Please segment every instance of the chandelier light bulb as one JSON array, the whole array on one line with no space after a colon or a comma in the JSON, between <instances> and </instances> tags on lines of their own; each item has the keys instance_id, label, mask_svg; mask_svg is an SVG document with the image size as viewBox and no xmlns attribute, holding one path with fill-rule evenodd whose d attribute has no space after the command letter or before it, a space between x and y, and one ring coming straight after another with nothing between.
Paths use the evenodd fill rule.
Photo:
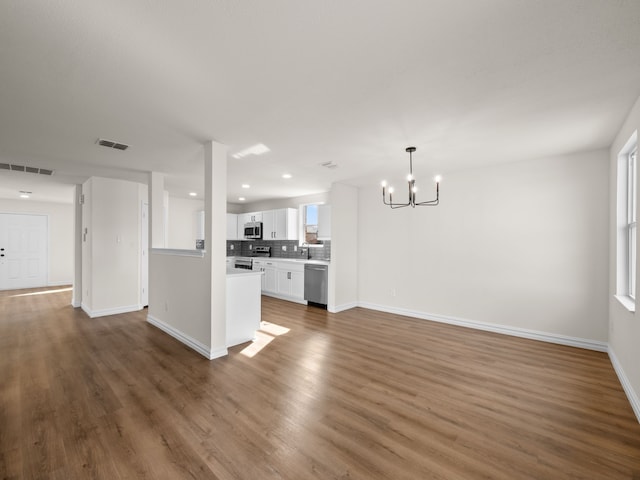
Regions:
<instances>
[{"instance_id":1,"label":"chandelier light bulb","mask_svg":"<svg viewBox=\"0 0 640 480\"><path fill-rule=\"evenodd\" d=\"M407 177L407 181L410 182L414 179L412 174L408 174Z\"/></svg>"},{"instance_id":2,"label":"chandelier light bulb","mask_svg":"<svg viewBox=\"0 0 640 480\"><path fill-rule=\"evenodd\" d=\"M388 181L384 180L381 183L381 185L384 189L387 185L387 182Z\"/></svg>"},{"instance_id":3,"label":"chandelier light bulb","mask_svg":"<svg viewBox=\"0 0 640 480\"><path fill-rule=\"evenodd\" d=\"M392 194L394 192L394 188L393 187L389 187L389 194Z\"/></svg>"},{"instance_id":4,"label":"chandelier light bulb","mask_svg":"<svg viewBox=\"0 0 640 480\"><path fill-rule=\"evenodd\" d=\"M434 181L437 183L440 183L442 179L441 175L437 175L434 177Z\"/></svg>"},{"instance_id":5,"label":"chandelier light bulb","mask_svg":"<svg viewBox=\"0 0 640 480\"><path fill-rule=\"evenodd\" d=\"M417 186L413 186L412 188L412 192L415 193L418 191L418 187Z\"/></svg>"}]
</instances>

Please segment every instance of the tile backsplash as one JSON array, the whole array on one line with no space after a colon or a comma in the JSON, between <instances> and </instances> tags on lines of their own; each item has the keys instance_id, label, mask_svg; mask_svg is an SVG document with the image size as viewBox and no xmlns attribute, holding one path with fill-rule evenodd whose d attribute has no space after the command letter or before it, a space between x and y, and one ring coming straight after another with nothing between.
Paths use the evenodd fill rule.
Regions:
<instances>
[{"instance_id":1,"label":"tile backsplash","mask_svg":"<svg viewBox=\"0 0 640 480\"><path fill-rule=\"evenodd\" d=\"M276 240L227 240L227 256L250 256L254 247L259 246L271 246L271 257L276 258L307 258L303 250L308 249L308 258L319 260L330 260L331 256L331 241L325 241L321 247L301 247L297 240L284 240L280 241ZM286 251L282 249L286 246ZM294 248L297 247L297 252Z\"/></svg>"}]
</instances>

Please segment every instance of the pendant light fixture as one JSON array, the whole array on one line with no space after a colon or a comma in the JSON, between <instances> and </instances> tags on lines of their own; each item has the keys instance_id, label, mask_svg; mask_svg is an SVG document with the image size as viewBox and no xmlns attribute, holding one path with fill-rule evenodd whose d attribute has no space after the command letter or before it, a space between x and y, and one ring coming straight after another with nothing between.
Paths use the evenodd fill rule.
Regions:
<instances>
[{"instance_id":1,"label":"pendant light fixture","mask_svg":"<svg viewBox=\"0 0 640 480\"><path fill-rule=\"evenodd\" d=\"M392 194L393 196L394 188L389 186L388 190L389 196L387 201L387 181L382 181L382 189L383 203L389 206L393 209L406 207L410 206L414 208L417 206L437 206L439 203L439 185L441 178L439 175L434 178L436 185L436 198L432 200L420 202L416 202L416 193L418 189L413 175L412 162L412 153L416 151L416 147L408 147L404 150L409 153L410 159L410 166L409 175L407 176L408 188L408 201L405 203L394 203Z\"/></svg>"}]
</instances>

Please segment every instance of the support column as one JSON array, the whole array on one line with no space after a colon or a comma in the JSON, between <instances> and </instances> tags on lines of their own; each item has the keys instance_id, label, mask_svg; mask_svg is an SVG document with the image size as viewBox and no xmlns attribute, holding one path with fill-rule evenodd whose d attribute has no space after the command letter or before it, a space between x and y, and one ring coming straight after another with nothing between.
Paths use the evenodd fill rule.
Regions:
<instances>
[{"instance_id":1,"label":"support column","mask_svg":"<svg viewBox=\"0 0 640 480\"><path fill-rule=\"evenodd\" d=\"M226 349L226 215L227 169L227 147L214 141L205 143L205 258L209 269L211 285L211 350Z\"/></svg>"},{"instance_id":2,"label":"support column","mask_svg":"<svg viewBox=\"0 0 640 480\"><path fill-rule=\"evenodd\" d=\"M156 172L151 172L149 178L149 222L150 248L165 248L166 244L165 231L166 233L164 206L164 174Z\"/></svg>"},{"instance_id":3,"label":"support column","mask_svg":"<svg viewBox=\"0 0 640 480\"><path fill-rule=\"evenodd\" d=\"M74 274L72 298L72 306L76 308L81 306L82 298L82 185L76 183L74 193Z\"/></svg>"}]
</instances>

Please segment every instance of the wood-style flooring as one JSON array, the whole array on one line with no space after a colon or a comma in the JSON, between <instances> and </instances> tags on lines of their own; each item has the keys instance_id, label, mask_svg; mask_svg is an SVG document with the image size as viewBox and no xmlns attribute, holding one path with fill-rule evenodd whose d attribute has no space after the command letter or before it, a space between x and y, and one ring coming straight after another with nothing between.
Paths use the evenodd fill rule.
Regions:
<instances>
[{"instance_id":1,"label":"wood-style flooring","mask_svg":"<svg viewBox=\"0 0 640 480\"><path fill-rule=\"evenodd\" d=\"M257 342L232 348L228 357L209 361L146 322L146 311L92 319L70 305L70 292L59 288L0 292L0 478L5 479L364 479L640 479L640 428L606 354L413 319L358 308L339 314L263 297L263 329Z\"/></svg>"}]
</instances>

